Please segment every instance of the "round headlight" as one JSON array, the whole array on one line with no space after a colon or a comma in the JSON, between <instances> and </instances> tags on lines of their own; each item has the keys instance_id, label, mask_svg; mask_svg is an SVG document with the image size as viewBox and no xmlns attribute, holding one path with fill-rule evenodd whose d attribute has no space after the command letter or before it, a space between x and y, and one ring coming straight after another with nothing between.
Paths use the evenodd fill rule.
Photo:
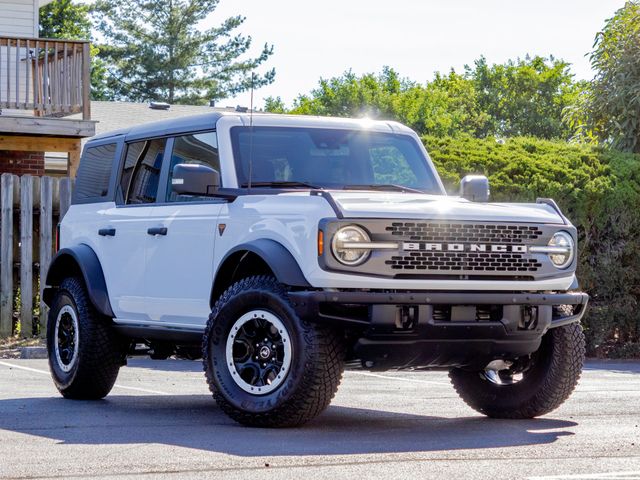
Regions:
<instances>
[{"instance_id":1,"label":"round headlight","mask_svg":"<svg viewBox=\"0 0 640 480\"><path fill-rule=\"evenodd\" d=\"M561 231L554 234L548 245L552 247L558 247L558 253L550 253L549 257L556 268L565 268L572 263L574 255L574 243L573 239L569 233Z\"/></svg>"},{"instance_id":2,"label":"round headlight","mask_svg":"<svg viewBox=\"0 0 640 480\"><path fill-rule=\"evenodd\" d=\"M350 266L355 266L365 262L370 253L370 249L365 249L357 248L357 243L366 243L370 242L370 238L365 230L355 225L351 225L340 228L334 235L331 243L333 255L341 263Z\"/></svg>"}]
</instances>

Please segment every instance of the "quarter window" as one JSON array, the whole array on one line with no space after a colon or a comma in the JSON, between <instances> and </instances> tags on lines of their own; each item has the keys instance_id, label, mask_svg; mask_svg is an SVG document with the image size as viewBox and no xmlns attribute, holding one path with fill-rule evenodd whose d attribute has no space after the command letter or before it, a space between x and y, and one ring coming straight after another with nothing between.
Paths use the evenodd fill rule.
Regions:
<instances>
[{"instance_id":1,"label":"quarter window","mask_svg":"<svg viewBox=\"0 0 640 480\"><path fill-rule=\"evenodd\" d=\"M76 198L83 199L101 197L107 196L109 188L109 182L117 145L113 143L92 147L88 147L85 152L80 165L75 188L76 192Z\"/></svg>"},{"instance_id":2,"label":"quarter window","mask_svg":"<svg viewBox=\"0 0 640 480\"><path fill-rule=\"evenodd\" d=\"M215 132L200 133L176 137L174 143L169 171L167 189L167 202L196 201L205 199L205 197L201 197L181 195L176 194L172 189L172 180L173 168L178 164L196 164L208 166L220 172L220 164L218 150L217 138Z\"/></svg>"},{"instance_id":3,"label":"quarter window","mask_svg":"<svg viewBox=\"0 0 640 480\"><path fill-rule=\"evenodd\" d=\"M123 172L121 178L120 185L123 197L126 204L137 204L152 203L156 201L161 166L165 148L166 139L156 139L132 143L128 145Z\"/></svg>"}]
</instances>

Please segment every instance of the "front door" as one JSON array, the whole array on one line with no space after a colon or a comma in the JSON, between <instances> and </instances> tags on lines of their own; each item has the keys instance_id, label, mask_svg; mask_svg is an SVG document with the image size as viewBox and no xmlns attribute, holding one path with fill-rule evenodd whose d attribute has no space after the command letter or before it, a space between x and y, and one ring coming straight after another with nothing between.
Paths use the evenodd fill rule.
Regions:
<instances>
[{"instance_id":1,"label":"front door","mask_svg":"<svg viewBox=\"0 0 640 480\"><path fill-rule=\"evenodd\" d=\"M166 158L163 168L163 183L160 187L160 197L154 206L150 207L149 218L151 233L147 235L145 261L146 265L145 274L146 309L151 321L165 327L200 331L204 329L210 310L210 296L214 273L213 256L215 240L217 233L217 220L224 201L218 199L178 195L171 188L172 171L176 164L195 163L209 166L220 171L216 136L215 132L204 132L174 137L167 146L170 153Z\"/></svg>"}]
</instances>

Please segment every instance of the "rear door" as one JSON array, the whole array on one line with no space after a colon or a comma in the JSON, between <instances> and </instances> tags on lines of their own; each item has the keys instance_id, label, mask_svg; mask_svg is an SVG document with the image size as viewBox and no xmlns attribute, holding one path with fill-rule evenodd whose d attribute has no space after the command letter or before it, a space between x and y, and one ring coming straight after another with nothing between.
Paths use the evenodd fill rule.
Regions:
<instances>
[{"instance_id":1,"label":"rear door","mask_svg":"<svg viewBox=\"0 0 640 480\"><path fill-rule=\"evenodd\" d=\"M214 272L213 259L214 246L217 233L217 220L224 201L207 197L177 195L171 188L172 171L174 166L181 163L206 165L220 171L216 133L211 131L181 135L170 139L167 149L158 200L148 211L150 226L157 233L146 236L146 249L145 292L147 299L146 308L151 321L167 327L191 330L203 330L210 311L209 301Z\"/></svg>"},{"instance_id":2,"label":"rear door","mask_svg":"<svg viewBox=\"0 0 640 480\"><path fill-rule=\"evenodd\" d=\"M102 264L113 309L118 323L129 324L145 324L149 321L145 299L145 251L149 224L150 206L155 200L157 195L162 161L165 149L166 139L152 139L125 144L125 157L121 165L117 181L116 204L98 212L99 222L97 230L98 246L97 251Z\"/></svg>"}]
</instances>

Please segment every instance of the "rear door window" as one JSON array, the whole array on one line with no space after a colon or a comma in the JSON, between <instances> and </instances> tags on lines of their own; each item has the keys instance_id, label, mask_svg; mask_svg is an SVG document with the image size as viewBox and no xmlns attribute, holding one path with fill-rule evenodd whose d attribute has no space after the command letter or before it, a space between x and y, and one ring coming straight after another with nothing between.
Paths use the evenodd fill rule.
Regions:
<instances>
[{"instance_id":1,"label":"rear door window","mask_svg":"<svg viewBox=\"0 0 640 480\"><path fill-rule=\"evenodd\" d=\"M124 166L120 181L121 198L127 204L143 204L155 202L157 197L160 173L167 139L154 139L128 144Z\"/></svg>"}]
</instances>

